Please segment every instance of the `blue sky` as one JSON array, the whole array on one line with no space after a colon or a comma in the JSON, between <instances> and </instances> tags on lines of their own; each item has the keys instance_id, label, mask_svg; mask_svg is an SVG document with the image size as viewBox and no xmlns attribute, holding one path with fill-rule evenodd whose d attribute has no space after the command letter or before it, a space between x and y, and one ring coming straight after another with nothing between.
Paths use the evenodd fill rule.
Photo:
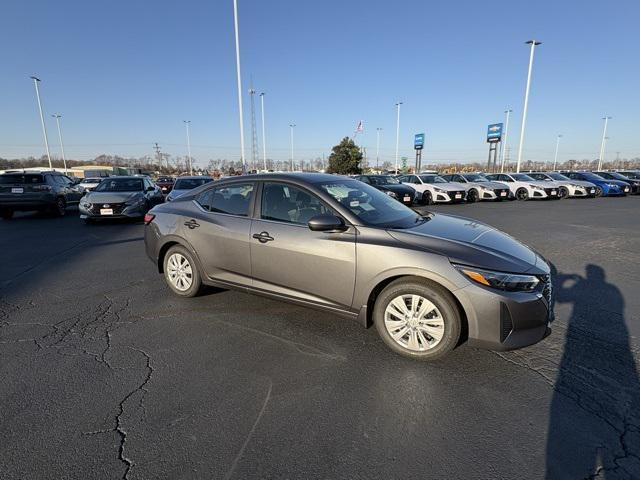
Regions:
<instances>
[{"instance_id":1,"label":"blue sky","mask_svg":"<svg viewBox=\"0 0 640 480\"><path fill-rule=\"evenodd\" d=\"M295 157L309 159L326 154L341 137L352 134L359 119L364 121L365 131L358 141L375 157L376 126L382 128L381 160L393 160L395 148L395 101L403 101L401 121L401 155L413 157L412 134L427 132L423 162L486 160L486 124L501 121L507 105L514 109L510 131L512 155L516 153L529 51L524 42L532 37L544 42L536 51L524 159L551 160L557 133L563 134L559 158L597 158L604 114L611 115L606 156L639 157L640 69L637 34L640 5L636 0L584 1L392 1L385 0L347 1L239 0L242 67L245 92L252 74L255 88L265 92L268 157L278 159L289 158L289 123L295 123ZM88 159L102 153L136 156L153 153L152 144L157 141L168 154L186 155L184 119L192 120L193 156L204 165L209 158L240 158L233 33L232 0L81 1L77 0L38 1L4 0L0 18L0 157L40 156L44 151L31 74L39 75L52 152L57 156L59 150L52 113L61 113L67 158ZM248 98L245 94L245 124L247 157L251 148ZM258 133L260 129L259 104L256 96Z\"/></svg>"}]
</instances>

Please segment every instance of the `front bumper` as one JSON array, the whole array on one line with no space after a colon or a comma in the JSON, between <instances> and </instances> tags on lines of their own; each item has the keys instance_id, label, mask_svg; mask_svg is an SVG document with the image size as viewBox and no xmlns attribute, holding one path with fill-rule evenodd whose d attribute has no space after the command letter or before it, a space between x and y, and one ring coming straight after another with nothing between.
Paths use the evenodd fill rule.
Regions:
<instances>
[{"instance_id":1,"label":"front bumper","mask_svg":"<svg viewBox=\"0 0 640 480\"><path fill-rule=\"evenodd\" d=\"M595 197L596 193L596 187L585 187L579 186L581 187L574 187L569 190L569 197Z\"/></svg>"},{"instance_id":2,"label":"front bumper","mask_svg":"<svg viewBox=\"0 0 640 480\"><path fill-rule=\"evenodd\" d=\"M454 191L436 192L433 195L433 201L437 203L460 203L466 200L466 193L463 189L458 191Z\"/></svg>"},{"instance_id":3,"label":"front bumper","mask_svg":"<svg viewBox=\"0 0 640 480\"><path fill-rule=\"evenodd\" d=\"M108 208L100 208L100 204L92 204L92 207L88 208L81 203L79 206L80 219L108 219L139 218L144 217L147 211L146 207L143 205L134 205L128 206L124 204L110 204ZM107 213L107 209L111 211L111 213Z\"/></svg>"},{"instance_id":4,"label":"front bumper","mask_svg":"<svg viewBox=\"0 0 640 480\"><path fill-rule=\"evenodd\" d=\"M468 335L468 343L472 346L494 350L508 350L520 348L537 343L550 334L550 325L553 319L551 292L550 282L547 289L534 292L508 292L487 288L473 284L454 292L466 313L469 330Z\"/></svg>"},{"instance_id":5,"label":"front bumper","mask_svg":"<svg viewBox=\"0 0 640 480\"><path fill-rule=\"evenodd\" d=\"M484 189L479 191L479 200L505 200L510 198L511 196L510 190L507 188L502 189Z\"/></svg>"}]
</instances>

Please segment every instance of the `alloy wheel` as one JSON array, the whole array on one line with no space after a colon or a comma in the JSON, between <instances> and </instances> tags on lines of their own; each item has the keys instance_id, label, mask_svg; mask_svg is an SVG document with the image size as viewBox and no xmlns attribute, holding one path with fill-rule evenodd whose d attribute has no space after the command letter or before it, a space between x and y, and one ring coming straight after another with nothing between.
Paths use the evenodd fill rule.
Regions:
<instances>
[{"instance_id":1,"label":"alloy wheel","mask_svg":"<svg viewBox=\"0 0 640 480\"><path fill-rule=\"evenodd\" d=\"M520 188L522 189L517 190L516 194L516 198L519 200L527 200L529 196L528 191L524 188Z\"/></svg>"},{"instance_id":2,"label":"alloy wheel","mask_svg":"<svg viewBox=\"0 0 640 480\"><path fill-rule=\"evenodd\" d=\"M384 325L391 338L402 347L415 352L422 352L432 349L440 343L445 333L444 329L445 321L439 309L429 300L422 296L414 294L403 294L392 299L387 306L384 313Z\"/></svg>"},{"instance_id":3,"label":"alloy wheel","mask_svg":"<svg viewBox=\"0 0 640 480\"><path fill-rule=\"evenodd\" d=\"M597 186L596 188L595 195L597 197L601 197L603 194L603 189L601 187Z\"/></svg>"},{"instance_id":4,"label":"alloy wheel","mask_svg":"<svg viewBox=\"0 0 640 480\"><path fill-rule=\"evenodd\" d=\"M180 291L185 291L189 289L193 282L193 270L187 258L180 253L175 252L168 258L166 272L167 270L167 278L176 289Z\"/></svg>"}]
</instances>

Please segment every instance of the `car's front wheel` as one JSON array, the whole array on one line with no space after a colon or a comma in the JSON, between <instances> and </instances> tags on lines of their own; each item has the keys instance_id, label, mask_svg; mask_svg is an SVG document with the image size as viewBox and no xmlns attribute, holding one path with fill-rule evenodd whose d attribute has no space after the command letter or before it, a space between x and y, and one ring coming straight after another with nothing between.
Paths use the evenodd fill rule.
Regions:
<instances>
[{"instance_id":1,"label":"car's front wheel","mask_svg":"<svg viewBox=\"0 0 640 480\"><path fill-rule=\"evenodd\" d=\"M567 198L569 195L569 191L567 187L562 186L559 190L559 198L564 199L562 198Z\"/></svg>"},{"instance_id":2,"label":"car's front wheel","mask_svg":"<svg viewBox=\"0 0 640 480\"><path fill-rule=\"evenodd\" d=\"M529 194L527 189L525 188L521 188L516 191L516 196L517 200L524 201L525 201L529 198Z\"/></svg>"},{"instance_id":3,"label":"car's front wheel","mask_svg":"<svg viewBox=\"0 0 640 480\"><path fill-rule=\"evenodd\" d=\"M595 197L601 197L603 194L603 189L601 187L597 186L595 190Z\"/></svg>"},{"instance_id":4,"label":"car's front wheel","mask_svg":"<svg viewBox=\"0 0 640 480\"><path fill-rule=\"evenodd\" d=\"M202 280L196 264L190 252L185 248L179 245L175 245L168 250L164 258L164 273L165 279L168 285L175 294L185 297L192 297L196 296L200 293L202 286Z\"/></svg>"},{"instance_id":5,"label":"car's front wheel","mask_svg":"<svg viewBox=\"0 0 640 480\"><path fill-rule=\"evenodd\" d=\"M466 201L469 203L474 203L478 201L479 199L479 195L478 191L474 189L470 189L468 193L467 194Z\"/></svg>"},{"instance_id":6,"label":"car's front wheel","mask_svg":"<svg viewBox=\"0 0 640 480\"><path fill-rule=\"evenodd\" d=\"M425 191L422 195L422 204L425 205L432 205L433 203L433 201L431 193L429 191Z\"/></svg>"},{"instance_id":7,"label":"car's front wheel","mask_svg":"<svg viewBox=\"0 0 640 480\"><path fill-rule=\"evenodd\" d=\"M51 210L54 216L62 217L65 216L66 212L66 202L64 198L59 196L56 200L55 204L53 205Z\"/></svg>"},{"instance_id":8,"label":"car's front wheel","mask_svg":"<svg viewBox=\"0 0 640 480\"><path fill-rule=\"evenodd\" d=\"M460 337L461 327L461 315L453 298L445 289L425 280L412 278L397 280L388 285L380 294L376 300L373 313L373 319L380 336L387 346L397 353L406 357L425 361L438 359L454 349Z\"/></svg>"}]
</instances>

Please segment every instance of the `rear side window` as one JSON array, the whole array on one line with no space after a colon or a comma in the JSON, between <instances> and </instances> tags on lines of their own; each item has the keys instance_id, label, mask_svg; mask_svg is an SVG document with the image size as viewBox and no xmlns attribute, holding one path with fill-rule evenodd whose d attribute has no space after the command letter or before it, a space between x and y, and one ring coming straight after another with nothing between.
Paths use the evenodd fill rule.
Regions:
<instances>
[{"instance_id":1,"label":"rear side window","mask_svg":"<svg viewBox=\"0 0 640 480\"><path fill-rule=\"evenodd\" d=\"M0 176L0 184L40 184L44 183L43 175L37 174L4 174Z\"/></svg>"},{"instance_id":2,"label":"rear side window","mask_svg":"<svg viewBox=\"0 0 640 480\"><path fill-rule=\"evenodd\" d=\"M249 207L254 189L253 183L236 183L209 189L197 196L196 201L202 208L213 213L221 213L240 216L248 216Z\"/></svg>"}]
</instances>

